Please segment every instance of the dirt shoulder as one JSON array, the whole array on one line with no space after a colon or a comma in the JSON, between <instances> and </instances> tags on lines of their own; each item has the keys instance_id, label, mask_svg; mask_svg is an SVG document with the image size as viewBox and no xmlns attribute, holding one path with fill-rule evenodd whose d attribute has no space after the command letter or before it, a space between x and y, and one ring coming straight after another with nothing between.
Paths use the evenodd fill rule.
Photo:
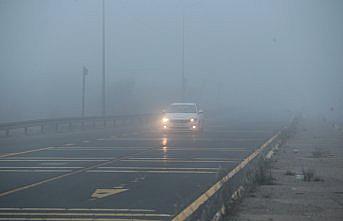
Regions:
<instances>
[{"instance_id":1,"label":"dirt shoulder","mask_svg":"<svg viewBox=\"0 0 343 221\"><path fill-rule=\"evenodd\" d=\"M296 135L291 138L288 143L279 149L277 153L273 156L272 175L275 180L273 185L265 185L257 186L253 191L249 192L238 207L233 217L228 219L233 221L246 221L250 220L259 221L270 221L274 220L291 221L316 220L339 221L343 220L343 133L339 130L323 120L304 119L299 123Z\"/></svg>"}]
</instances>

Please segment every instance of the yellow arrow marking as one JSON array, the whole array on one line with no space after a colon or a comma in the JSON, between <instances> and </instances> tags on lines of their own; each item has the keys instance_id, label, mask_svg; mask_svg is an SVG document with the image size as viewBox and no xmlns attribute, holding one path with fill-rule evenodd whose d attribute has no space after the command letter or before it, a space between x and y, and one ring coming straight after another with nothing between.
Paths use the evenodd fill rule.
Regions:
<instances>
[{"instance_id":1,"label":"yellow arrow marking","mask_svg":"<svg viewBox=\"0 0 343 221\"><path fill-rule=\"evenodd\" d=\"M127 191L129 189L119 188L114 188L110 189L96 189L94 193L90 196L94 199L95 198L102 198L110 196L116 194Z\"/></svg>"}]
</instances>

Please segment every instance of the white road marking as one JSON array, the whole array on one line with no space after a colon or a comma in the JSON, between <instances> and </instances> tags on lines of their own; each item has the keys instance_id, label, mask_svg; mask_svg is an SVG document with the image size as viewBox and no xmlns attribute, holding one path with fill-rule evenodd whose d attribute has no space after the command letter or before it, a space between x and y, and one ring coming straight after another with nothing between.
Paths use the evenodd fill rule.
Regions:
<instances>
[{"instance_id":1,"label":"white road marking","mask_svg":"<svg viewBox=\"0 0 343 221\"><path fill-rule=\"evenodd\" d=\"M183 173L192 174L215 174L218 172L210 171L202 171L196 170L192 171L188 170L183 171L179 170L88 170L87 173L172 173L179 174L177 173L185 174Z\"/></svg>"},{"instance_id":2,"label":"white road marking","mask_svg":"<svg viewBox=\"0 0 343 221\"><path fill-rule=\"evenodd\" d=\"M59 173L70 172L73 170L49 170L35 169L31 170L27 169L18 169L16 170L12 169L14 170L9 169L5 170L7 169L0 169L0 173L4 172L7 173L12 172L29 173L33 172L34 173Z\"/></svg>"}]
</instances>

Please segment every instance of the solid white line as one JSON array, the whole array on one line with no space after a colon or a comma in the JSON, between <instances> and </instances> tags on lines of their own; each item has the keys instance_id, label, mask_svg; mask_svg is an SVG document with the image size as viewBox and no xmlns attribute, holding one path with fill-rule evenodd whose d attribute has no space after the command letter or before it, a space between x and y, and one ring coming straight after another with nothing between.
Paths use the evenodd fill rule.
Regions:
<instances>
[{"instance_id":1,"label":"solid white line","mask_svg":"<svg viewBox=\"0 0 343 221\"><path fill-rule=\"evenodd\" d=\"M135 150L148 149L152 147L124 147L120 146L122 147L56 147L53 149L51 150L59 151L63 150L74 151L78 150L85 151L90 150L88 151L99 150L125 150L129 149L130 150Z\"/></svg>"},{"instance_id":2,"label":"solid white line","mask_svg":"<svg viewBox=\"0 0 343 221\"><path fill-rule=\"evenodd\" d=\"M29 208L0 208L0 212L2 210L11 211L9 210L16 211L117 211L124 212L122 211L137 212L153 212L156 210L144 209L119 209L101 208L33 208L27 207Z\"/></svg>"},{"instance_id":3,"label":"solid white line","mask_svg":"<svg viewBox=\"0 0 343 221\"><path fill-rule=\"evenodd\" d=\"M67 160L74 159L91 160L94 159L99 160L97 159L106 160L111 160L115 158L111 157L17 157L15 158L7 158L10 159L19 159L17 160L26 159L69 159Z\"/></svg>"},{"instance_id":4,"label":"solid white line","mask_svg":"<svg viewBox=\"0 0 343 221\"><path fill-rule=\"evenodd\" d=\"M171 159L173 160L167 159L150 159L152 160L146 159L124 159L126 160L121 160L119 161L126 162L156 162L173 163L237 163L237 161L235 160L177 160Z\"/></svg>"},{"instance_id":5,"label":"solid white line","mask_svg":"<svg viewBox=\"0 0 343 221\"><path fill-rule=\"evenodd\" d=\"M92 159L0 159L0 162L98 162L107 161L107 159L96 159L98 160Z\"/></svg>"},{"instance_id":6,"label":"solid white line","mask_svg":"<svg viewBox=\"0 0 343 221\"><path fill-rule=\"evenodd\" d=\"M44 172L53 173L57 173L70 172L73 170L27 170L23 169L19 170L8 170L2 169L4 170L0 170L1 174L3 172L9 173L10 172L31 172L29 173L34 172L42 173Z\"/></svg>"},{"instance_id":7,"label":"solid white line","mask_svg":"<svg viewBox=\"0 0 343 221\"><path fill-rule=\"evenodd\" d=\"M0 166L0 169L76 169L85 168L83 167L62 167L64 166L58 167L49 167L51 166L43 167L29 167L31 166L25 167L21 167L23 166L19 167L14 166L12 167L4 166Z\"/></svg>"},{"instance_id":8,"label":"solid white line","mask_svg":"<svg viewBox=\"0 0 343 221\"><path fill-rule=\"evenodd\" d=\"M217 167L215 168L206 168L200 167L192 168L174 167L97 167L100 169L125 169L142 170L175 170L216 170L221 169Z\"/></svg>"},{"instance_id":9,"label":"solid white line","mask_svg":"<svg viewBox=\"0 0 343 221\"><path fill-rule=\"evenodd\" d=\"M171 148L167 146L166 149L169 151L214 151L212 152L216 151L233 152L244 152L248 150L249 149L243 148L233 148L235 149L227 148ZM160 148L160 150L165 150L164 148Z\"/></svg>"},{"instance_id":10,"label":"solid white line","mask_svg":"<svg viewBox=\"0 0 343 221\"><path fill-rule=\"evenodd\" d=\"M146 219L124 218L75 218L77 217L69 218L46 218L41 217L31 218L15 218L11 217L1 218L0 216L0 220L9 221L158 221L156 220Z\"/></svg>"},{"instance_id":11,"label":"solid white line","mask_svg":"<svg viewBox=\"0 0 343 221\"><path fill-rule=\"evenodd\" d=\"M168 214L164 214L144 213L82 213L71 212L65 213L61 213L41 212L2 212L1 211L0 216L51 216L49 217L57 216L78 216L82 217L86 216L99 217L104 216L111 217L146 217L144 216L153 217L168 217L172 216Z\"/></svg>"},{"instance_id":12,"label":"solid white line","mask_svg":"<svg viewBox=\"0 0 343 221\"><path fill-rule=\"evenodd\" d=\"M88 170L87 173L173 173L178 174L176 173L187 174L214 174L218 172L208 171L192 171L188 170L183 171L177 170L178 171L168 170Z\"/></svg>"}]
</instances>

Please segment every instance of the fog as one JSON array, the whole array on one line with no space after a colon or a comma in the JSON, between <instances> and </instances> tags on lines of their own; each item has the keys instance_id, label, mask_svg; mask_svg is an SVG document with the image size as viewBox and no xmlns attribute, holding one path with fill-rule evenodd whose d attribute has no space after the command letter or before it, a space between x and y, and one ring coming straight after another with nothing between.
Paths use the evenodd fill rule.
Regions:
<instances>
[{"instance_id":1,"label":"fog","mask_svg":"<svg viewBox=\"0 0 343 221\"><path fill-rule=\"evenodd\" d=\"M186 81L185 101L196 102L205 110L216 110L272 114L294 111L332 116L343 118L343 1L287 0L244 1L218 0L214 1L204 0L105 0L106 42L106 111L108 115L118 114L158 112L168 103L182 100L182 25L184 20L184 70ZM102 0L0 0L0 122L45 118L81 116L82 68L86 66L89 72L86 78L86 116L101 115L102 55Z\"/></svg>"}]
</instances>

